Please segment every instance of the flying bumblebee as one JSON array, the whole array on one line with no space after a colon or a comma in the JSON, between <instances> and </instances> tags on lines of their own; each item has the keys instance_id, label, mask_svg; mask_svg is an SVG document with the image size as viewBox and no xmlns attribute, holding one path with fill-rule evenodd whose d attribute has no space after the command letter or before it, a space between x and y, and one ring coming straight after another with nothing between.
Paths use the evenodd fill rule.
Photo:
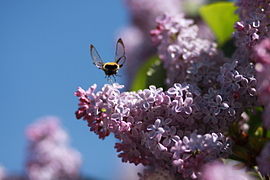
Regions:
<instances>
[{"instance_id":1,"label":"flying bumblebee","mask_svg":"<svg viewBox=\"0 0 270 180\"><path fill-rule=\"evenodd\" d=\"M114 79L115 81L115 75L117 75L118 70L122 67L126 60L125 51L125 47L123 42L121 38L119 38L116 44L115 58L114 62L110 62L104 63L101 58L96 49L91 43L90 48L90 52L93 63L95 65L100 69L101 69L105 72L105 76L110 80L111 75Z\"/></svg>"}]
</instances>

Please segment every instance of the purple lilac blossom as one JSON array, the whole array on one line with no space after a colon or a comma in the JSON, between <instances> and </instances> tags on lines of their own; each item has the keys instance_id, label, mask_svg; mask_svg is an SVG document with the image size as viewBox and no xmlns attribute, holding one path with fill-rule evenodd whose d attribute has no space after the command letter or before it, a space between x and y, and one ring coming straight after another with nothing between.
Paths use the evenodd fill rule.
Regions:
<instances>
[{"instance_id":1,"label":"purple lilac blossom","mask_svg":"<svg viewBox=\"0 0 270 180\"><path fill-rule=\"evenodd\" d=\"M253 84L257 84L255 77L255 70L254 66L255 58L253 48L258 44L265 38L269 37L270 33L270 25L269 27L270 21L269 22L270 11L269 0L264 1L260 0L240 0L235 3L239 7L236 14L239 14L240 20L235 23L235 29L234 36L236 44L237 49L233 55L234 62L237 61L236 68L239 74L243 74L246 79L244 85L247 87L253 86L248 91L249 94L257 94Z\"/></svg>"},{"instance_id":2,"label":"purple lilac blossom","mask_svg":"<svg viewBox=\"0 0 270 180\"><path fill-rule=\"evenodd\" d=\"M257 158L257 160L256 158L258 164L259 170L263 175L268 176L270 175L270 142L268 142L264 147L261 152L259 156Z\"/></svg>"},{"instance_id":3,"label":"purple lilac blossom","mask_svg":"<svg viewBox=\"0 0 270 180\"><path fill-rule=\"evenodd\" d=\"M199 173L200 167L205 163L221 157L226 157L230 152L230 140L220 132L215 133L210 129L212 122L209 121L205 122L195 116L200 113L196 104L200 96L199 92L191 86L187 84L176 84L165 92L162 88L157 88L151 85L148 89L140 90L137 92L125 92L121 93L120 89L124 87L118 84L109 85L107 84L99 91L95 93L96 85L91 86L88 90L79 89L74 93L79 99L79 107L75 114L79 120L81 118L87 121L91 131L93 131L103 139L111 133L120 141L114 145L123 162L127 162L146 165L156 168L161 168L171 173L175 173L176 176L191 177L196 178ZM219 126L217 130L221 131Z\"/></svg>"},{"instance_id":4,"label":"purple lilac blossom","mask_svg":"<svg viewBox=\"0 0 270 180\"><path fill-rule=\"evenodd\" d=\"M183 15L172 16L164 15L157 18L157 28L151 31L154 43L158 44L158 52L159 56L162 61L167 72L167 83L170 87L172 83L183 83L187 82L200 92L200 96L197 97L196 108L203 110L197 112L195 118L200 119L210 124L209 128L216 130L221 127L225 130L229 128L230 124L241 119L241 115L245 109L255 104L256 100L256 80L254 77L253 65L251 64L244 67L239 66L238 61L224 57L221 52L218 51L215 44L209 40L198 38L198 27L193 24L192 20L185 19Z\"/></svg>"},{"instance_id":5,"label":"purple lilac blossom","mask_svg":"<svg viewBox=\"0 0 270 180\"><path fill-rule=\"evenodd\" d=\"M264 112L263 114L264 126L269 129L270 127L270 50L270 40L269 38L264 40L259 44L255 46L256 64L255 68L257 72L256 77L258 81L257 86L258 93L259 97L259 100L262 105L264 105Z\"/></svg>"},{"instance_id":6,"label":"purple lilac blossom","mask_svg":"<svg viewBox=\"0 0 270 180\"><path fill-rule=\"evenodd\" d=\"M238 68L241 74L243 72L249 77L254 77L255 72L253 62L254 64L255 59L253 50L255 46L270 35L270 22L269 18L270 14L270 9L269 0L240 0L236 1L236 5L240 8L236 11L240 18L240 20L235 23L235 30L234 35L235 43L237 48L233 56L234 61L235 60L239 62ZM248 68L242 68L248 65Z\"/></svg>"},{"instance_id":7,"label":"purple lilac blossom","mask_svg":"<svg viewBox=\"0 0 270 180\"><path fill-rule=\"evenodd\" d=\"M235 23L235 30L234 35L235 43L237 48L233 56L234 60L238 61L239 65L239 70L243 72L249 77L254 77L255 72L254 67L254 55L253 51L254 47L258 44L264 39L270 36L270 22L269 18L270 14L270 9L269 0L240 0L236 1L236 5L240 8L235 12L239 15L240 19L239 21Z\"/></svg>"},{"instance_id":8,"label":"purple lilac blossom","mask_svg":"<svg viewBox=\"0 0 270 180\"><path fill-rule=\"evenodd\" d=\"M29 126L26 132L29 142L27 161L26 165L28 178L31 180L74 180L79 178L79 171L81 163L80 153L70 147L68 142L69 138L67 133L61 128L57 118L53 117L46 117Z\"/></svg>"},{"instance_id":9,"label":"purple lilac blossom","mask_svg":"<svg viewBox=\"0 0 270 180\"><path fill-rule=\"evenodd\" d=\"M218 62L212 60L211 57L216 55L216 44L208 40L199 38L198 35L198 26L193 24L193 20L187 19L186 20L182 14L171 16L165 15L160 16L156 19L157 25L156 29L151 30L151 33L153 41L158 47L158 52L159 58L164 62L164 67L167 71L167 79L166 81L169 86L176 82L186 82L187 78L197 82L207 83L212 85L213 77L209 72L214 73L218 70L216 69L210 69ZM197 75L199 70L201 74ZM220 58L221 63L223 58ZM203 74L206 76L199 76Z\"/></svg>"},{"instance_id":10,"label":"purple lilac blossom","mask_svg":"<svg viewBox=\"0 0 270 180\"><path fill-rule=\"evenodd\" d=\"M234 34L236 40L236 44L238 48L242 47L240 51L245 51L245 54L250 54L250 48L254 47L257 43L266 37L269 37L269 26L270 22L269 18L270 12L269 0L240 0L235 2L238 7L237 14L239 15L240 19L235 25L235 30L236 30Z\"/></svg>"},{"instance_id":11,"label":"purple lilac blossom","mask_svg":"<svg viewBox=\"0 0 270 180\"><path fill-rule=\"evenodd\" d=\"M203 180L230 180L228 179L235 180L253 180L253 178L247 174L247 173L244 168L241 168L241 169L231 162L224 164L220 162L213 162L211 163L207 163L209 164L205 165L200 179Z\"/></svg>"}]
</instances>

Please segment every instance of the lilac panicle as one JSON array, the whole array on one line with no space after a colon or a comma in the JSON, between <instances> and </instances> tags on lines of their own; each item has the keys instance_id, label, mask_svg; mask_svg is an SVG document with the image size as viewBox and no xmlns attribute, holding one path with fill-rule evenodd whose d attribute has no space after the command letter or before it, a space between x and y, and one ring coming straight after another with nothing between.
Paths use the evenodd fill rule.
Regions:
<instances>
[{"instance_id":1,"label":"lilac panicle","mask_svg":"<svg viewBox=\"0 0 270 180\"><path fill-rule=\"evenodd\" d=\"M239 21L235 23L235 29L234 36L237 48L233 56L236 59L242 64L244 65L254 61L253 50L254 46L258 44L264 39L269 37L270 33L270 19L269 21L270 11L269 0L240 0L235 3L238 7L236 13L239 15L240 19Z\"/></svg>"},{"instance_id":2,"label":"lilac panicle","mask_svg":"<svg viewBox=\"0 0 270 180\"><path fill-rule=\"evenodd\" d=\"M270 33L270 19L269 21L270 11L269 0L240 0L235 3L240 8L235 12L239 15L240 19L239 21L235 23L235 30L234 35L235 43L237 48L233 56L233 58L239 62L241 67L250 66L249 63L254 63L254 57L253 48L258 44L265 38L269 37ZM254 68L252 66L253 73L254 75Z\"/></svg>"},{"instance_id":3,"label":"lilac panicle","mask_svg":"<svg viewBox=\"0 0 270 180\"><path fill-rule=\"evenodd\" d=\"M245 109L252 106L256 101L256 80L254 77L254 67L251 63L243 67L240 64L237 60L226 58L216 49L216 45L209 40L203 39L198 37L198 27L193 24L192 20L185 19L183 15L176 15L174 16L164 15L157 18L157 27L151 33L154 43L157 43L159 56L162 61L167 72L167 83L169 86L174 83L179 83L187 82L200 92L201 96L196 99L196 107L202 109L203 111L198 112L196 118L201 119L205 122L209 122L211 129L219 129L219 127L228 128L231 123L239 120Z\"/></svg>"},{"instance_id":4,"label":"lilac panicle","mask_svg":"<svg viewBox=\"0 0 270 180\"><path fill-rule=\"evenodd\" d=\"M269 0L264 1L260 0L256 1L250 0L241 0L235 3L239 6L237 12L239 15L240 19L235 25L235 30L236 30L234 35L236 42L237 49L233 56L233 57L238 59L239 66L245 67L249 67L249 69L245 68L239 69L241 71L245 70L245 73L249 82L256 85L256 91L253 87L249 92L258 95L259 101L265 108L263 116L264 121L264 125L266 128L270 128L269 114L270 110L269 90L270 84L269 74L270 70L269 62L270 60L268 51L270 47L269 39L270 33L270 22L269 18L270 14L270 9ZM245 84L249 86L248 83Z\"/></svg>"},{"instance_id":5,"label":"lilac panicle","mask_svg":"<svg viewBox=\"0 0 270 180\"><path fill-rule=\"evenodd\" d=\"M73 149L68 145L68 134L61 128L57 118L53 117L45 117L39 121L29 126L26 132L29 142L28 152L27 157L27 161L26 165L28 178L31 180L74 180L79 178L79 170L81 162L81 158L79 153Z\"/></svg>"},{"instance_id":6,"label":"lilac panicle","mask_svg":"<svg viewBox=\"0 0 270 180\"><path fill-rule=\"evenodd\" d=\"M187 79L197 82L207 83L212 86L213 77L207 73L211 72L213 73L217 71L210 70L212 66L219 62L215 61L210 61L211 58L217 54L216 44L208 40L204 39L198 37L198 26L194 25L193 21L189 19L185 19L182 14L173 15L166 15L168 14L157 17L156 21L158 26L150 32L154 43L158 46L158 54L161 60L163 61L164 67L167 71L167 79L166 81L169 86L176 82L187 82ZM204 72L205 76L200 76L204 74L197 75ZM221 57L220 59L221 63L223 61Z\"/></svg>"},{"instance_id":7,"label":"lilac panicle","mask_svg":"<svg viewBox=\"0 0 270 180\"><path fill-rule=\"evenodd\" d=\"M107 84L99 91L95 93L96 85L91 86L88 90L79 89L74 93L79 99L79 107L75 114L79 120L81 118L87 121L91 131L94 131L100 138L104 138L111 133L120 141L114 145L123 162L130 162L136 164L148 165L157 168L163 168L171 173L176 172L177 175L184 175L187 177L196 176L199 172L199 168L204 163L211 161L220 157L226 157L230 152L230 141L221 133L223 128L217 127L216 132L208 133L213 123L212 121L205 122L201 120L200 108L197 104L200 98L200 93L190 85L177 83L166 91L161 88L157 88L151 85L148 89L140 90L136 92L121 92L119 91L123 86L116 84L111 85ZM187 150L185 152L178 149L179 142L181 146ZM189 165L195 162L197 165L195 169ZM180 160L184 163L179 164Z\"/></svg>"},{"instance_id":8,"label":"lilac panicle","mask_svg":"<svg viewBox=\"0 0 270 180\"><path fill-rule=\"evenodd\" d=\"M238 7L237 14L239 15L240 19L235 25L235 31L234 35L236 39L236 43L237 47L241 47L244 49L245 47L247 51L250 51L250 47L251 48L263 39L270 36L269 32L270 28L269 25L270 21L269 19L270 11L269 0L240 0L236 2L236 4L239 8Z\"/></svg>"},{"instance_id":9,"label":"lilac panicle","mask_svg":"<svg viewBox=\"0 0 270 180\"><path fill-rule=\"evenodd\" d=\"M177 171L181 174L183 178L191 178L195 179L199 177L201 172L199 171L204 164L212 161L217 159L221 157L226 157L230 149L228 140L222 134L218 134L214 133L210 134L199 135L195 133L192 133L189 138L185 136L182 140L177 141L171 149L173 153L173 165L177 167Z\"/></svg>"},{"instance_id":10,"label":"lilac panicle","mask_svg":"<svg viewBox=\"0 0 270 180\"><path fill-rule=\"evenodd\" d=\"M224 164L220 162L213 162L205 165L200 179L203 180L225 180L229 179L246 180L252 180L255 179L248 175L244 168L241 168L241 169L231 162Z\"/></svg>"}]
</instances>

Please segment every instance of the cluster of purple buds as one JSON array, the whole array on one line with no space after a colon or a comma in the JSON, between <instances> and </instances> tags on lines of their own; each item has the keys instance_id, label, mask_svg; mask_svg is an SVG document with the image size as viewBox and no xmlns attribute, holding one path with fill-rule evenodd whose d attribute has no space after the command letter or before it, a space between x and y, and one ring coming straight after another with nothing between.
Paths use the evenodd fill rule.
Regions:
<instances>
[{"instance_id":1,"label":"cluster of purple buds","mask_svg":"<svg viewBox=\"0 0 270 180\"><path fill-rule=\"evenodd\" d=\"M151 85L148 89L140 90L137 92L121 92L118 90L124 87L118 84L109 85L107 84L99 91L95 93L96 85L92 86L86 91L80 88L74 93L80 99L79 108L76 113L78 119L82 118L87 121L91 131L94 131L100 138L104 138L112 132L119 141L115 146L123 162L130 162L136 164L148 165L152 167L164 169L186 177L198 177L200 168L204 163L214 160L219 157L226 157L230 151L230 144L229 139L222 135L221 130L214 132L209 132L209 125L212 122L205 122L200 119L199 107L196 103L199 98L200 93L189 85L176 84L165 92L162 88L157 88Z\"/></svg>"}]
</instances>

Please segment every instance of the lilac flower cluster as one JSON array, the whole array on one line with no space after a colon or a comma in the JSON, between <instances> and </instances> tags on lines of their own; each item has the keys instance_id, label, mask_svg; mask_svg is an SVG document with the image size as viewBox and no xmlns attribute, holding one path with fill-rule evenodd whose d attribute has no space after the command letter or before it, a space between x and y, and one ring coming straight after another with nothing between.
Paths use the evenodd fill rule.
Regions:
<instances>
[{"instance_id":1,"label":"lilac flower cluster","mask_svg":"<svg viewBox=\"0 0 270 180\"><path fill-rule=\"evenodd\" d=\"M255 46L270 35L269 30L270 32L270 22L269 18L270 14L270 6L268 0L264 1L258 0L254 1L250 0L242 0L235 2L239 7L237 11L239 15L240 19L239 21L235 23L235 29L234 36L237 48L233 56L233 59L237 60L239 64L239 71L241 67L241 71L247 73L245 74L248 78L252 78L255 76L254 63L255 58L253 50ZM252 84L254 84L254 80L248 80L253 81Z\"/></svg>"},{"instance_id":2,"label":"lilac flower cluster","mask_svg":"<svg viewBox=\"0 0 270 180\"><path fill-rule=\"evenodd\" d=\"M68 142L68 135L59 125L57 118L51 117L47 117L30 126L27 130L27 134L29 141L29 145L27 161L26 168L27 166L27 173L29 180L74 180L79 178L79 170L81 162L80 154L76 151L69 147Z\"/></svg>"},{"instance_id":3,"label":"lilac flower cluster","mask_svg":"<svg viewBox=\"0 0 270 180\"><path fill-rule=\"evenodd\" d=\"M269 27L270 22L269 18L270 12L269 0L241 0L236 2L236 3L239 7L237 11L239 15L240 19L235 25L235 34L236 43L237 47L242 47L240 51L245 54L250 55L251 49L250 49L260 41L266 37L269 37Z\"/></svg>"},{"instance_id":4,"label":"lilac flower cluster","mask_svg":"<svg viewBox=\"0 0 270 180\"><path fill-rule=\"evenodd\" d=\"M257 86L257 88L259 96L259 101L263 104L265 108L263 116L264 122L265 127L269 129L270 127L270 40L269 38L264 40L261 43L256 46L255 47L255 53L257 57L256 60L257 60L256 67L257 75L256 77L258 81Z\"/></svg>"},{"instance_id":5,"label":"lilac flower cluster","mask_svg":"<svg viewBox=\"0 0 270 180\"><path fill-rule=\"evenodd\" d=\"M200 115L196 114L196 118L201 119L206 122L212 122L211 129L219 129L217 126L223 127L224 129L229 128L230 123L239 119L245 108L250 107L256 102L256 80L254 77L254 68L252 64L249 64L244 67L239 65L239 61L223 57L221 53L217 51L214 43L204 39L198 38L197 33L197 26L190 20L185 19L182 15L174 16L169 16L165 15L157 18L157 28L151 31L154 42L157 42L158 46L158 53L167 71L167 84L170 85L177 82L188 82L201 91L201 98L198 103L203 111Z\"/></svg>"},{"instance_id":6,"label":"lilac flower cluster","mask_svg":"<svg viewBox=\"0 0 270 180\"><path fill-rule=\"evenodd\" d=\"M80 99L79 108L76 113L77 118L82 118L87 121L91 131L94 131L100 138L104 138L112 132L119 141L115 146L123 162L130 162L136 164L148 165L157 168L162 168L178 175L189 178L191 177L196 178L199 174L200 167L205 163L213 160L219 157L226 157L230 151L230 141L220 132L211 132L209 128L213 125L211 121L202 121L202 119L196 119L196 114L200 114L200 107L197 103L200 98L200 93L190 85L176 84L166 91L151 85L148 89L140 90L137 92L122 92L118 91L123 87L118 84L109 85L107 84L99 91L95 93L96 85L91 86L88 90L78 89L75 94ZM221 131L222 127L216 127Z\"/></svg>"},{"instance_id":7,"label":"lilac flower cluster","mask_svg":"<svg viewBox=\"0 0 270 180\"><path fill-rule=\"evenodd\" d=\"M193 81L197 82L202 81L209 83L213 82L211 74L206 74L210 72L214 73L217 71L216 69L212 70L211 67L215 66L216 62L209 59L216 54L216 44L208 40L199 38L198 35L198 27L194 25L192 20L187 19L186 20L182 14L179 14L174 16L164 15L160 16L156 19L157 23L156 29L151 30L152 40L153 38L154 43L158 45L158 54L160 58L164 63L164 67L167 71L167 84L171 86L174 82L186 82L188 78ZM199 70L203 74L197 75ZM223 58L220 58L221 63Z\"/></svg>"}]
</instances>

